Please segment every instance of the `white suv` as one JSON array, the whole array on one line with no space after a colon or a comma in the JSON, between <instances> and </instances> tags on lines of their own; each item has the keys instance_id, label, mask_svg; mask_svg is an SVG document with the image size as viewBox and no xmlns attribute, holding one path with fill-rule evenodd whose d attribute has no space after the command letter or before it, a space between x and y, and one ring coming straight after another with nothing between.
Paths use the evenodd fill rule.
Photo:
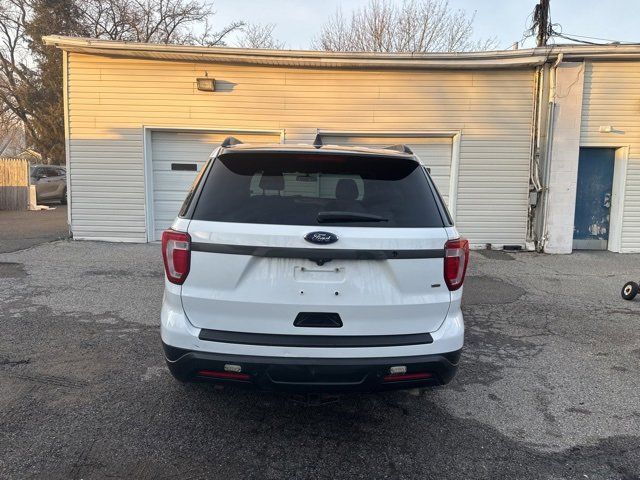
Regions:
<instances>
[{"instance_id":1,"label":"white suv","mask_svg":"<svg viewBox=\"0 0 640 480\"><path fill-rule=\"evenodd\" d=\"M345 391L369 391L430 386L448 383L455 374L463 344L462 287L469 255L468 242L459 236L425 165L405 146L376 149L316 145L245 145L230 137L212 155L196 179L173 226L162 235L162 247L166 277L161 319L161 334L168 367L176 379L232 383L260 389L318 393Z\"/></svg>"}]
</instances>

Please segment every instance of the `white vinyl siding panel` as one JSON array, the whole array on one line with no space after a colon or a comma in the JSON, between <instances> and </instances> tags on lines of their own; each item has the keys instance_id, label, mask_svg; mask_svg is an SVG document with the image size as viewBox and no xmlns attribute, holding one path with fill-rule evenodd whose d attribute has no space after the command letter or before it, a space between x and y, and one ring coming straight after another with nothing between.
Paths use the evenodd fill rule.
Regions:
<instances>
[{"instance_id":1,"label":"white vinyl siding panel","mask_svg":"<svg viewBox=\"0 0 640 480\"><path fill-rule=\"evenodd\" d=\"M72 194L72 230L74 238L95 239L116 239L124 241L145 241L145 205L144 200L145 190L142 139L142 130L137 135L116 140L101 138L89 139L79 138L71 134L69 145L70 167L69 171Z\"/></svg>"},{"instance_id":2,"label":"white vinyl siding panel","mask_svg":"<svg viewBox=\"0 0 640 480\"><path fill-rule=\"evenodd\" d=\"M587 62L585 66L584 87L581 129L581 146L593 146L630 147L626 175L625 194L623 204L621 247L622 252L640 251L640 62L612 62ZM599 126L611 126L614 130L610 133L600 133Z\"/></svg>"},{"instance_id":3,"label":"white vinyl siding panel","mask_svg":"<svg viewBox=\"0 0 640 480\"><path fill-rule=\"evenodd\" d=\"M475 244L524 244L526 235L530 142L533 101L533 69L468 71L440 70L425 71L353 70L271 67L115 58L69 53L69 116L72 187L72 229L86 238L114 236L123 239L145 241L145 208L143 152L143 126L158 126L183 128L285 130L287 143L311 142L317 131L461 131L457 219L459 230ZM206 74L216 78L216 92L199 92L195 85L195 79ZM116 214L109 211L119 202L127 202ZM103 189L99 192L92 187L97 184Z\"/></svg>"}]
</instances>

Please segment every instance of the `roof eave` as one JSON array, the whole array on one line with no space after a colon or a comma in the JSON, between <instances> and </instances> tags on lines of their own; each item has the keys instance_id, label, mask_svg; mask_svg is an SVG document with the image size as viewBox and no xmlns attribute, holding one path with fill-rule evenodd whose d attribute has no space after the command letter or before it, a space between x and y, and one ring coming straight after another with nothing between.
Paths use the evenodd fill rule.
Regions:
<instances>
[{"instance_id":1,"label":"roof eave","mask_svg":"<svg viewBox=\"0 0 640 480\"><path fill-rule=\"evenodd\" d=\"M66 51L101 56L164 60L280 66L324 68L383 68L406 69L461 68L471 69L500 67L505 68L529 67L544 63L546 56L533 50L514 50L487 52L411 54L356 53L346 52L330 52L295 50L263 50L220 47L211 47L123 42L59 36L42 37L45 43Z\"/></svg>"},{"instance_id":2,"label":"roof eave","mask_svg":"<svg viewBox=\"0 0 640 480\"><path fill-rule=\"evenodd\" d=\"M185 45L171 45L115 41L53 35L43 37L44 42L66 51L102 56L179 61L264 65L271 66L328 68L433 69L440 68L463 69L504 68L522 68L536 66L555 59L561 52L566 60L591 58L612 59L640 59L640 45L568 46L554 46L530 49L477 52L410 54L331 52L296 50L263 50L222 47L209 47Z\"/></svg>"}]
</instances>

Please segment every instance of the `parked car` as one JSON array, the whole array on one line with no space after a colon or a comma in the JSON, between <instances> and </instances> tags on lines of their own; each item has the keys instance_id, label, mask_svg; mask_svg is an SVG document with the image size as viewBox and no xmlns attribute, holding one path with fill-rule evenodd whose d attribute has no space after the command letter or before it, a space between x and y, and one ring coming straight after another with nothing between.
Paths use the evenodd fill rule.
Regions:
<instances>
[{"instance_id":1,"label":"parked car","mask_svg":"<svg viewBox=\"0 0 640 480\"><path fill-rule=\"evenodd\" d=\"M233 383L259 389L314 393L426 387L448 383L455 375L463 343L462 288L469 255L469 243L460 237L426 167L408 148L386 149L308 145L250 146L228 139L212 155L198 175L172 227L162 234L162 247L165 269L165 291L161 313L161 335L168 367L177 380Z\"/></svg>"},{"instance_id":2,"label":"parked car","mask_svg":"<svg viewBox=\"0 0 640 480\"><path fill-rule=\"evenodd\" d=\"M58 201L63 204L67 203L66 169L64 167L51 165L33 165L30 170L31 182L36 188L36 197L38 202L43 202Z\"/></svg>"}]
</instances>

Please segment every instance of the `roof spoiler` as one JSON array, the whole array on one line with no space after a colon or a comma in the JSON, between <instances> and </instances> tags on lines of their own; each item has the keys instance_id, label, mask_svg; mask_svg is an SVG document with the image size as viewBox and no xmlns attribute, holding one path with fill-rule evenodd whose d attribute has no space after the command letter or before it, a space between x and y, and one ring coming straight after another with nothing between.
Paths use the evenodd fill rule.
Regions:
<instances>
[{"instance_id":1,"label":"roof spoiler","mask_svg":"<svg viewBox=\"0 0 640 480\"><path fill-rule=\"evenodd\" d=\"M227 136L223 141L221 145L221 146L225 148L230 147L241 144L243 144L244 143L240 140L232 136Z\"/></svg>"},{"instance_id":2,"label":"roof spoiler","mask_svg":"<svg viewBox=\"0 0 640 480\"><path fill-rule=\"evenodd\" d=\"M394 150L399 152L413 155L414 153L407 145L401 144L395 144L397 145L386 146L382 149ZM315 138L313 144L314 148L321 148L323 145L322 136L319 132Z\"/></svg>"},{"instance_id":3,"label":"roof spoiler","mask_svg":"<svg viewBox=\"0 0 640 480\"><path fill-rule=\"evenodd\" d=\"M394 144L396 145L392 145L383 147L383 149L398 151L399 152L413 155L414 153L411 149L411 148L406 145L402 144Z\"/></svg>"}]
</instances>

